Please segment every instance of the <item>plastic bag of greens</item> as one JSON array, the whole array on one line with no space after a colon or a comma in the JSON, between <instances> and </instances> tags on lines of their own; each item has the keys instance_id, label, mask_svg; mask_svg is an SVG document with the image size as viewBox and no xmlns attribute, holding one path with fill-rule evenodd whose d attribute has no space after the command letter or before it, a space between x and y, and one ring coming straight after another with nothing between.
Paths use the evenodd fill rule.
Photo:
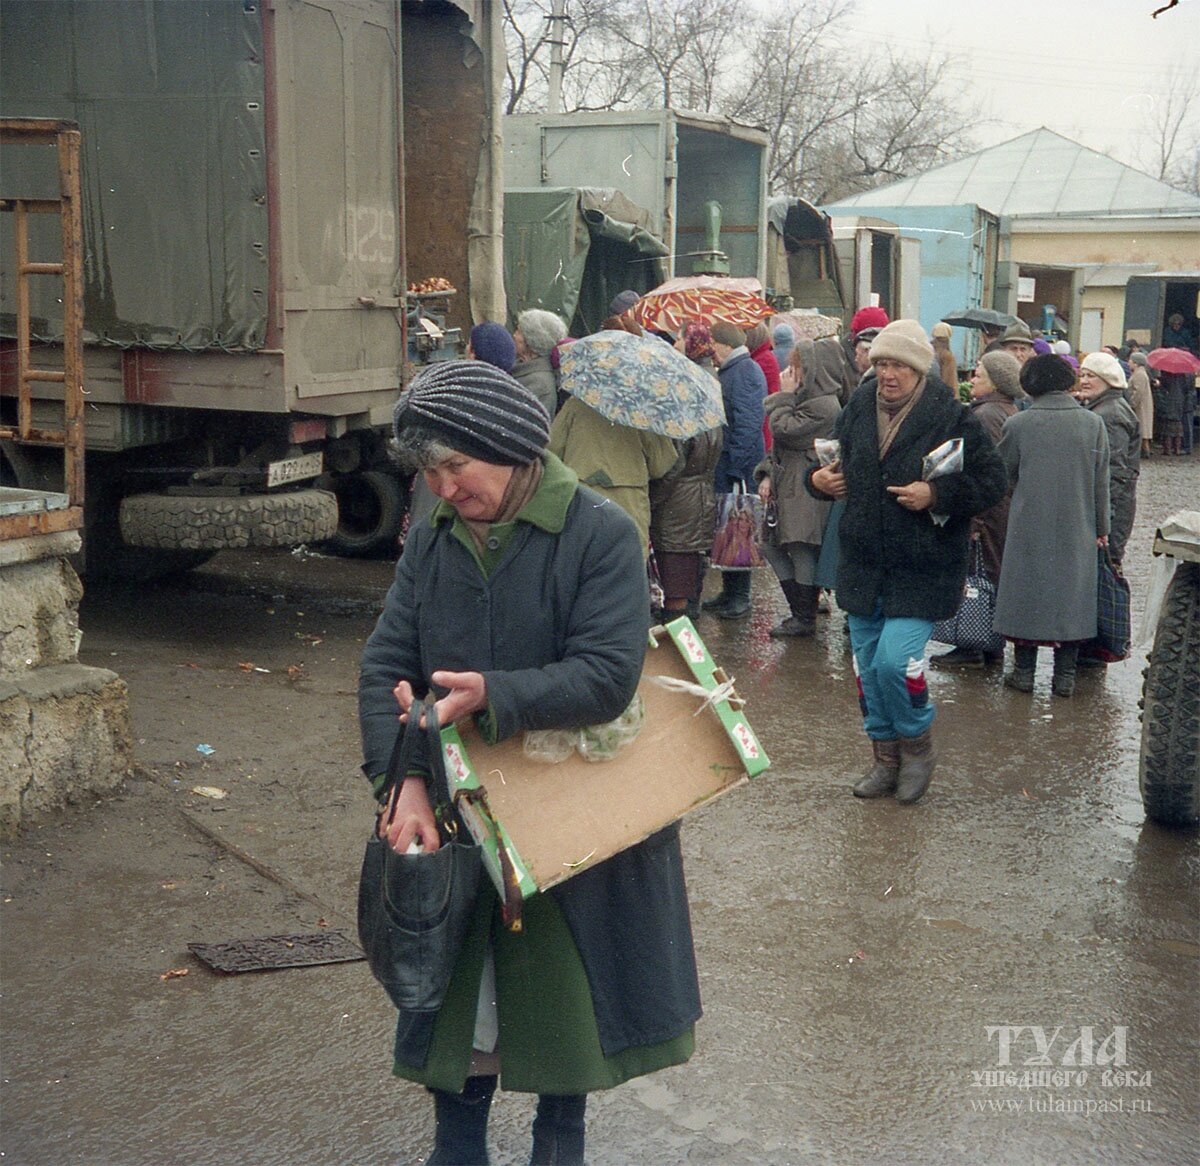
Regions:
<instances>
[{"instance_id":1,"label":"plastic bag of greens","mask_svg":"<svg viewBox=\"0 0 1200 1166\"><path fill-rule=\"evenodd\" d=\"M600 762L611 760L623 746L635 739L643 726L645 718L644 702L639 694L635 694L634 699L622 714L614 720L603 724L585 727L579 734L578 752L588 762Z\"/></svg>"}]
</instances>

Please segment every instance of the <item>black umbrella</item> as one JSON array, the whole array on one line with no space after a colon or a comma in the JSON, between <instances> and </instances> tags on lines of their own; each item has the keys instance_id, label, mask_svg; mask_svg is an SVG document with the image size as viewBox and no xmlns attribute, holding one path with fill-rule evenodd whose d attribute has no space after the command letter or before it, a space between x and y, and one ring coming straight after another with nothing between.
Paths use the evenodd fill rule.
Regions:
<instances>
[{"instance_id":1,"label":"black umbrella","mask_svg":"<svg viewBox=\"0 0 1200 1166\"><path fill-rule=\"evenodd\" d=\"M951 312L942 318L943 322L955 326L975 328L1004 329L1018 321L1018 317L987 308L968 307Z\"/></svg>"}]
</instances>

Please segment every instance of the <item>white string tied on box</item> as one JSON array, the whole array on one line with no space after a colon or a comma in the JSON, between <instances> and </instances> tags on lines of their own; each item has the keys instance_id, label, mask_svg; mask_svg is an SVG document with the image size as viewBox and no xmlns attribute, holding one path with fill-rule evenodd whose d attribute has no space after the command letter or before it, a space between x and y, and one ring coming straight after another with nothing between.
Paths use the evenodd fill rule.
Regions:
<instances>
[{"instance_id":1,"label":"white string tied on box","mask_svg":"<svg viewBox=\"0 0 1200 1166\"><path fill-rule=\"evenodd\" d=\"M665 675L655 675L650 678L653 682L670 691L683 693L700 697L702 702L692 715L697 717L707 706L713 706L720 701L727 700L740 707L744 702L734 696L735 679L731 678L719 683L711 691L702 685Z\"/></svg>"}]
</instances>

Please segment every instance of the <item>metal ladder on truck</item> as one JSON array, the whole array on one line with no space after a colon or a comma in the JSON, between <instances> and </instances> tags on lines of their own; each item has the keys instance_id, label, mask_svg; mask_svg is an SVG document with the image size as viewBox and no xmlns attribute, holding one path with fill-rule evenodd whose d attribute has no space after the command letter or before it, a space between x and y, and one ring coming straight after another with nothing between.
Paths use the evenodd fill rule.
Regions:
<instances>
[{"instance_id":1,"label":"metal ladder on truck","mask_svg":"<svg viewBox=\"0 0 1200 1166\"><path fill-rule=\"evenodd\" d=\"M6 345L0 367L0 397L17 397L15 424L10 413L0 413L0 443L11 443L13 465L20 466L20 446L59 447L63 450L62 490L22 489L17 481L0 480L0 545L10 540L79 530L83 524L84 482L82 248L80 161L81 135L76 122L33 118L0 118L0 145L52 146L57 150L58 198L0 197L0 212L12 213L16 312L15 343ZM36 276L60 277L62 284L63 331L62 368L35 367L31 362L30 278ZM30 260L29 215L56 214L60 217L61 257L56 261ZM46 428L34 425L33 388L37 384L62 385L62 427Z\"/></svg>"}]
</instances>

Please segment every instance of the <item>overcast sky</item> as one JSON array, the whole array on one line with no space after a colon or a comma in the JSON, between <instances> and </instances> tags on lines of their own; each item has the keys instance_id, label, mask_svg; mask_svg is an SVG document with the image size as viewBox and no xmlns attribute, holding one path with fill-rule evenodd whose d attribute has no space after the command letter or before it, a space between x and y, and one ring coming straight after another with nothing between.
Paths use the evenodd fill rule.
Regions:
<instances>
[{"instance_id":1,"label":"overcast sky","mask_svg":"<svg viewBox=\"0 0 1200 1166\"><path fill-rule=\"evenodd\" d=\"M877 40L916 53L931 42L962 57L954 75L968 94L979 99L989 122L975 136L984 147L1043 126L1142 169L1151 162L1142 125L1146 104L1161 98L1171 62L1187 62L1193 70L1200 67L1200 0L1181 0L1177 7L1151 20L1150 13L1169 0L857 0L854 13L844 22L856 42ZM1191 116L1191 139L1200 138L1200 104L1198 100Z\"/></svg>"}]
</instances>

